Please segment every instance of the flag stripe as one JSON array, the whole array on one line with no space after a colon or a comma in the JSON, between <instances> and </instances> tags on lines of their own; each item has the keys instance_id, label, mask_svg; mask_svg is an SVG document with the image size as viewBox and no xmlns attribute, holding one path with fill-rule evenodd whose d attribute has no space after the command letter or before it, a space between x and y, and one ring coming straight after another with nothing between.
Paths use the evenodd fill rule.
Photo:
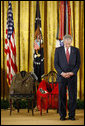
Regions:
<instances>
[{"instance_id":1,"label":"flag stripe","mask_svg":"<svg viewBox=\"0 0 85 126\"><path fill-rule=\"evenodd\" d=\"M62 41L64 34L64 1L60 1L60 16L59 21L60 19L59 28L59 39L61 39Z\"/></svg>"},{"instance_id":2,"label":"flag stripe","mask_svg":"<svg viewBox=\"0 0 85 126\"><path fill-rule=\"evenodd\" d=\"M72 35L71 34L71 10L70 5L70 1L68 1L68 34Z\"/></svg>"},{"instance_id":3,"label":"flag stripe","mask_svg":"<svg viewBox=\"0 0 85 126\"><path fill-rule=\"evenodd\" d=\"M59 39L59 2L61 1L57 1L57 34L56 38Z\"/></svg>"},{"instance_id":4,"label":"flag stripe","mask_svg":"<svg viewBox=\"0 0 85 126\"><path fill-rule=\"evenodd\" d=\"M64 3L64 36L66 33L66 0Z\"/></svg>"},{"instance_id":5,"label":"flag stripe","mask_svg":"<svg viewBox=\"0 0 85 126\"><path fill-rule=\"evenodd\" d=\"M67 0L66 3L66 34L68 34L68 11Z\"/></svg>"}]
</instances>

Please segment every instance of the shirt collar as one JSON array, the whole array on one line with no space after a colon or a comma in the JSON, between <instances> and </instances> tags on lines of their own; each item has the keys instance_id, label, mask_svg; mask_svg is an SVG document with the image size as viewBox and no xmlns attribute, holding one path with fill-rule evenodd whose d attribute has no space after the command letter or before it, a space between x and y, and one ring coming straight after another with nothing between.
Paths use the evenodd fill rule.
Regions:
<instances>
[{"instance_id":1,"label":"shirt collar","mask_svg":"<svg viewBox=\"0 0 85 126\"><path fill-rule=\"evenodd\" d=\"M71 46L68 48L69 52L69 54L71 50ZM66 54L66 49L67 49L64 45L65 52Z\"/></svg>"}]
</instances>

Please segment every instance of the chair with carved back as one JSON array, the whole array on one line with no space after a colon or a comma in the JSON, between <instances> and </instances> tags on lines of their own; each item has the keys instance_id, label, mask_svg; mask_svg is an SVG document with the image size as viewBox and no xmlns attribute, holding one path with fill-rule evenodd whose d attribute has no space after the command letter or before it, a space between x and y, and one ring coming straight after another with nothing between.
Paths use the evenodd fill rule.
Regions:
<instances>
[{"instance_id":1,"label":"chair with carved back","mask_svg":"<svg viewBox=\"0 0 85 126\"><path fill-rule=\"evenodd\" d=\"M20 108L19 109L20 104L19 106L19 100L26 99L24 100L28 100L28 113L29 111L29 105L31 102L32 106L31 104L32 108L32 115L34 115L33 106L34 106L34 102L36 102L36 89L37 79L38 79L36 75L32 72L20 71L22 72L20 72L16 74L14 75L16 76L13 76L11 85L10 90L10 95L9 93L10 99L10 115L11 115L13 108L13 101L16 101L17 107L17 109L18 113Z\"/></svg>"},{"instance_id":2,"label":"chair with carved back","mask_svg":"<svg viewBox=\"0 0 85 126\"><path fill-rule=\"evenodd\" d=\"M58 93L57 73L55 71L50 71L49 73L42 76L42 80L45 80L48 83L48 85L50 85L50 87L49 86L47 87L48 88L47 90L50 92L50 95L51 95L51 104L48 103L47 112L48 113L48 109L57 109L57 114L59 109L58 107L58 96L59 94ZM56 103L57 106L56 106L56 108L52 108L52 98L54 98L55 101L53 102ZM54 93L51 92L54 90L55 87L57 86L57 93L54 94ZM43 97L41 97L41 106L43 104L44 98ZM48 101L49 101L50 96L48 95ZM42 108L40 114L42 115ZM51 87L51 88L50 87Z\"/></svg>"}]
</instances>

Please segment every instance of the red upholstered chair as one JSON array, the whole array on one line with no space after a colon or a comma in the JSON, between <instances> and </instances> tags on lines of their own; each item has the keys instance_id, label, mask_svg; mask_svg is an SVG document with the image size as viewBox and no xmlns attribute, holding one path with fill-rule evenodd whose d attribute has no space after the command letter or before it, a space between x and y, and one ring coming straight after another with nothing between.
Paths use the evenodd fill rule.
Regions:
<instances>
[{"instance_id":1,"label":"red upholstered chair","mask_svg":"<svg viewBox=\"0 0 85 126\"><path fill-rule=\"evenodd\" d=\"M42 114L42 109L45 109L47 112L48 114L48 109L57 109L57 113L58 111L58 107L59 109L58 105L59 101L58 103L58 98L59 94L58 89L57 77L57 73L55 71L51 71L47 74L42 76L42 80L40 84L39 85L37 92L37 106L40 111L41 116Z\"/></svg>"}]
</instances>

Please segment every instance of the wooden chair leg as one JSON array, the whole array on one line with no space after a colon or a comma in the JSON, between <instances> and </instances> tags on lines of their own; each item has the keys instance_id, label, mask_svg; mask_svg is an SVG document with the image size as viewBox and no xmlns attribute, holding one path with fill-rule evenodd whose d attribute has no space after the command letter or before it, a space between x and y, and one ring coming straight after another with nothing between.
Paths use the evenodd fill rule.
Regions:
<instances>
[{"instance_id":1,"label":"wooden chair leg","mask_svg":"<svg viewBox=\"0 0 85 126\"><path fill-rule=\"evenodd\" d=\"M47 112L48 114L48 110L47 108Z\"/></svg>"},{"instance_id":2,"label":"wooden chair leg","mask_svg":"<svg viewBox=\"0 0 85 126\"><path fill-rule=\"evenodd\" d=\"M42 116L42 109L41 107L40 115Z\"/></svg>"},{"instance_id":3,"label":"wooden chair leg","mask_svg":"<svg viewBox=\"0 0 85 126\"><path fill-rule=\"evenodd\" d=\"M29 107L28 109L28 114L29 112Z\"/></svg>"},{"instance_id":4,"label":"wooden chair leg","mask_svg":"<svg viewBox=\"0 0 85 126\"><path fill-rule=\"evenodd\" d=\"M19 100L17 100L17 111L19 114Z\"/></svg>"},{"instance_id":5,"label":"wooden chair leg","mask_svg":"<svg viewBox=\"0 0 85 126\"><path fill-rule=\"evenodd\" d=\"M48 105L47 112L48 114L49 102L49 94L48 96Z\"/></svg>"},{"instance_id":6,"label":"wooden chair leg","mask_svg":"<svg viewBox=\"0 0 85 126\"><path fill-rule=\"evenodd\" d=\"M32 101L32 115L34 115L33 103L33 98Z\"/></svg>"},{"instance_id":7,"label":"wooden chair leg","mask_svg":"<svg viewBox=\"0 0 85 126\"><path fill-rule=\"evenodd\" d=\"M19 107L18 109L18 114L19 112Z\"/></svg>"},{"instance_id":8,"label":"wooden chair leg","mask_svg":"<svg viewBox=\"0 0 85 126\"><path fill-rule=\"evenodd\" d=\"M57 109L57 113L59 113L59 109Z\"/></svg>"},{"instance_id":9,"label":"wooden chair leg","mask_svg":"<svg viewBox=\"0 0 85 126\"><path fill-rule=\"evenodd\" d=\"M28 98L28 114L29 112L29 108L30 100Z\"/></svg>"},{"instance_id":10,"label":"wooden chair leg","mask_svg":"<svg viewBox=\"0 0 85 126\"><path fill-rule=\"evenodd\" d=\"M10 116L12 112L12 99L10 99Z\"/></svg>"},{"instance_id":11,"label":"wooden chair leg","mask_svg":"<svg viewBox=\"0 0 85 126\"><path fill-rule=\"evenodd\" d=\"M40 114L42 117L42 96L41 99L41 109Z\"/></svg>"}]
</instances>

